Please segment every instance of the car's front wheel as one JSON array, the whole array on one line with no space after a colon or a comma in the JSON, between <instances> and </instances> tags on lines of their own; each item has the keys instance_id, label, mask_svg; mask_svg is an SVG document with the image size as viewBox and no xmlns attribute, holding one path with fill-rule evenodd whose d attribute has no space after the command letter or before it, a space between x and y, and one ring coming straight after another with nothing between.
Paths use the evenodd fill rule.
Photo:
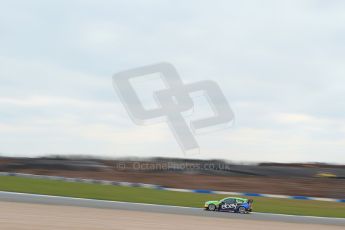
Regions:
<instances>
[{"instance_id":1,"label":"car's front wheel","mask_svg":"<svg viewBox=\"0 0 345 230\"><path fill-rule=\"evenodd\" d=\"M216 206L213 204L211 204L208 206L208 210L211 211L215 211L216 210Z\"/></svg>"}]
</instances>

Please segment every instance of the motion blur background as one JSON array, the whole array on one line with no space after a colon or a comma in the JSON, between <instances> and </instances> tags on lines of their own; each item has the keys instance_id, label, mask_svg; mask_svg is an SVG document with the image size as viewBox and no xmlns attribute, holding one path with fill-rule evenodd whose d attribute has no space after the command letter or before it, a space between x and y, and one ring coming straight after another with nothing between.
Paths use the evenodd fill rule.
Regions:
<instances>
[{"instance_id":1,"label":"motion blur background","mask_svg":"<svg viewBox=\"0 0 345 230\"><path fill-rule=\"evenodd\" d=\"M7 156L77 155L81 154L113 158L129 156L146 157L184 157L166 124L162 123L149 126L137 126L133 124L112 88L111 81L112 74L131 68L164 61L172 63L186 83L209 79L216 81L221 87L235 113L236 121L232 128L218 132L197 137L200 144L201 154L189 158L207 159L218 158L239 162L321 162L345 164L345 129L344 114L345 80L344 76L345 26L344 1L184 1L63 1L1 1L0 18L0 153ZM149 85L146 89L148 99L156 89Z\"/></svg>"},{"instance_id":2,"label":"motion blur background","mask_svg":"<svg viewBox=\"0 0 345 230\"><path fill-rule=\"evenodd\" d=\"M251 0L226 1L140 0L121 1L99 0L0 0L0 229L43 230L64 229L188 229L197 227L201 229L249 228L258 229L345 229L345 155L345 1L301 0L280 1L270 0L257 1ZM235 120L230 128L196 136L201 152L192 156L183 153L166 123L137 126L132 121L112 86L112 76L119 72L166 61L172 64L185 84L211 79L220 86L234 113ZM205 201L219 201L227 196L237 196L254 200L253 206L247 206L248 215L203 211L209 207ZM155 108L154 92L163 88L160 79L136 82L134 86L146 108ZM188 119L209 117L208 102L202 97L193 97L195 103L194 112ZM242 204L231 204L235 212Z\"/></svg>"}]
</instances>

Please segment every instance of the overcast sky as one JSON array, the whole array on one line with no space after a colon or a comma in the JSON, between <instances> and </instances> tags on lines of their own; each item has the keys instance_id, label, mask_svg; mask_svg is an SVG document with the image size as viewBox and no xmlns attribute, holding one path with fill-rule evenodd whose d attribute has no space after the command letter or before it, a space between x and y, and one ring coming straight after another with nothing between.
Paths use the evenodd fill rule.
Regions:
<instances>
[{"instance_id":1,"label":"overcast sky","mask_svg":"<svg viewBox=\"0 0 345 230\"><path fill-rule=\"evenodd\" d=\"M231 128L196 137L200 146L200 154L186 157L203 158L222 158L238 161L278 161L283 162L310 161L345 163L345 1L274 1L152 1L80 1L12 1L0 1L0 154L8 156L54 154L91 154L110 157L127 156L142 156L185 157L179 147L167 125L163 123L146 126L137 126L131 120L112 87L112 75L123 70L164 61L174 64L185 84L209 79L216 81L221 87L235 114L235 123Z\"/></svg>"}]
</instances>

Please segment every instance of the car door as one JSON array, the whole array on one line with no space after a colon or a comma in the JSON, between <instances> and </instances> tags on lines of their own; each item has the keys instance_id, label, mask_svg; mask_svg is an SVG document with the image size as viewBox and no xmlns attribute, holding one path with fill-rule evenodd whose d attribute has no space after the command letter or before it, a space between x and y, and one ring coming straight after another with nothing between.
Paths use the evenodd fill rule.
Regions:
<instances>
[{"instance_id":1,"label":"car door","mask_svg":"<svg viewBox=\"0 0 345 230\"><path fill-rule=\"evenodd\" d=\"M236 200L232 198L226 198L228 199L224 199L221 204L220 207L221 210L226 211L231 211L235 210L236 206Z\"/></svg>"}]
</instances>

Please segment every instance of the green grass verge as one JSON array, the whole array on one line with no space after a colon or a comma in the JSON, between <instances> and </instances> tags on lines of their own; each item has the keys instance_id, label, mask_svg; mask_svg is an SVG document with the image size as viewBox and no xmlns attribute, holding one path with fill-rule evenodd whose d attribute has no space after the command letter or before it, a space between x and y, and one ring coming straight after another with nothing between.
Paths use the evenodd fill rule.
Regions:
<instances>
[{"instance_id":1,"label":"green grass verge","mask_svg":"<svg viewBox=\"0 0 345 230\"><path fill-rule=\"evenodd\" d=\"M145 188L129 187L80 183L58 181L42 179L36 179L16 177L6 176L0 176L0 191L7 191L62 196L97 199L103 200L122 201L170 205L193 207L198 207L202 208L205 201L210 200L218 200L225 197L224 195L202 194L157 190ZM284 214L335 217L340 217L345 218L345 204L343 203L316 201L282 199L270 198L254 197L254 211L259 212L279 213Z\"/></svg>"}]
</instances>

